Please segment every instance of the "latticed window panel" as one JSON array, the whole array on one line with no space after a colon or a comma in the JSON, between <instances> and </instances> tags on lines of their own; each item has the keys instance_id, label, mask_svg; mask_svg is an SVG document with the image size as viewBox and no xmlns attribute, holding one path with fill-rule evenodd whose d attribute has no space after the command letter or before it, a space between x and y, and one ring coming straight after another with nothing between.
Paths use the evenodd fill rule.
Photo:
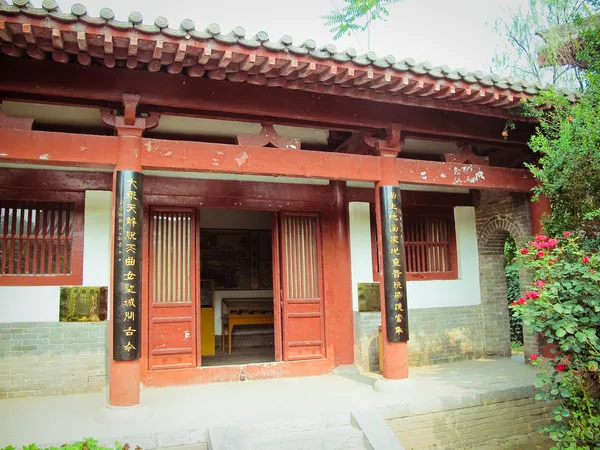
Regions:
<instances>
[{"instance_id":1,"label":"latticed window panel","mask_svg":"<svg viewBox=\"0 0 600 450\"><path fill-rule=\"evenodd\" d=\"M65 275L73 273L73 260L72 262L75 217L75 204L71 202L47 202L8 200L0 200L0 275L22 275L26 276L43 275Z\"/></svg>"},{"instance_id":2,"label":"latticed window panel","mask_svg":"<svg viewBox=\"0 0 600 450\"><path fill-rule=\"evenodd\" d=\"M456 263L455 259L456 245L453 215L449 213L421 213L420 212L403 212L406 271L416 279L421 275L429 279L436 277L441 278L451 278L456 276Z\"/></svg>"}]
</instances>

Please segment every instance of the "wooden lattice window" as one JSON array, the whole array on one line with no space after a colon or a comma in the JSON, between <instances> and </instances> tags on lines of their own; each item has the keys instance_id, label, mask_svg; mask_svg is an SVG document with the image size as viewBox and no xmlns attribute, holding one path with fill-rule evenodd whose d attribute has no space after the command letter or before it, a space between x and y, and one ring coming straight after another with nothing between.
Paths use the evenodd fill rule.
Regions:
<instances>
[{"instance_id":1,"label":"wooden lattice window","mask_svg":"<svg viewBox=\"0 0 600 450\"><path fill-rule=\"evenodd\" d=\"M458 278L458 269L455 228L453 208L449 207L409 207L403 209L403 218L405 253L407 280L445 280ZM379 277L378 244L374 208L371 208L372 216L371 225L373 253L374 280L378 281Z\"/></svg>"},{"instance_id":2,"label":"wooden lattice window","mask_svg":"<svg viewBox=\"0 0 600 450\"><path fill-rule=\"evenodd\" d=\"M41 201L31 199L32 193L12 193L4 193L0 199L0 285L76 285L82 283L83 245L83 213L84 193L46 193Z\"/></svg>"},{"instance_id":3,"label":"wooden lattice window","mask_svg":"<svg viewBox=\"0 0 600 450\"><path fill-rule=\"evenodd\" d=\"M456 279L458 274L457 266L455 228L453 212L452 208L421 208L403 210L405 253L407 280Z\"/></svg>"}]
</instances>

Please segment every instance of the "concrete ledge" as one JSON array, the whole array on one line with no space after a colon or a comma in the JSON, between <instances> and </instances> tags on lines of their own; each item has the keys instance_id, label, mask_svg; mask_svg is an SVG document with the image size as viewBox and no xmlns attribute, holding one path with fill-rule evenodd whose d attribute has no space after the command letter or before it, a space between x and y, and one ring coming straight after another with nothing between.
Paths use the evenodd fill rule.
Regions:
<instances>
[{"instance_id":1,"label":"concrete ledge","mask_svg":"<svg viewBox=\"0 0 600 450\"><path fill-rule=\"evenodd\" d=\"M372 410L370 411L356 411L352 412L352 419L353 425L363 431L366 440L373 450L406 450L378 411Z\"/></svg>"}]
</instances>

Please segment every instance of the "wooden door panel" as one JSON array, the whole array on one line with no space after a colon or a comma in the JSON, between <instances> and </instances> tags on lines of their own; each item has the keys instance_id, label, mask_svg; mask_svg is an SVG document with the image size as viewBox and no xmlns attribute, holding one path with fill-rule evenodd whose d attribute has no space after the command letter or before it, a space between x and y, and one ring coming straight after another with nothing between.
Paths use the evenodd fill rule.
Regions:
<instances>
[{"instance_id":1,"label":"wooden door panel","mask_svg":"<svg viewBox=\"0 0 600 450\"><path fill-rule=\"evenodd\" d=\"M153 370L160 369L171 369L196 367L197 361L196 312L197 308L196 281L197 277L195 252L196 246L196 231L194 210L179 208L151 208L150 255L149 368Z\"/></svg>"},{"instance_id":2,"label":"wooden door panel","mask_svg":"<svg viewBox=\"0 0 600 450\"><path fill-rule=\"evenodd\" d=\"M283 353L284 359L289 361L321 358L325 358L324 317L324 310L319 216L315 214L305 214L281 213L281 268L283 311Z\"/></svg>"}]
</instances>

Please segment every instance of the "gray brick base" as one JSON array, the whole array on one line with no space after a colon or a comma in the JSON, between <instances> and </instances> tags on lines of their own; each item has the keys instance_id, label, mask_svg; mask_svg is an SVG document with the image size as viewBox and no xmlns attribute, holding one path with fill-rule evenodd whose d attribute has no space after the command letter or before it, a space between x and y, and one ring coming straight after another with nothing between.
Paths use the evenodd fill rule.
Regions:
<instances>
[{"instance_id":1,"label":"gray brick base","mask_svg":"<svg viewBox=\"0 0 600 450\"><path fill-rule=\"evenodd\" d=\"M442 363L463 359L469 359L483 356L483 330L481 306L464 306L458 307L415 309L409 309L409 321L410 339L408 347L409 353L409 364L413 366ZM372 371L379 370L377 333L381 320L380 312L355 312L355 363L365 370Z\"/></svg>"},{"instance_id":2,"label":"gray brick base","mask_svg":"<svg viewBox=\"0 0 600 450\"><path fill-rule=\"evenodd\" d=\"M57 322L55 323L24 323L0 324L0 398L51 395L59 395L99 391L104 388L106 375L106 322L87 323L81 322L73 323Z\"/></svg>"}]
</instances>

